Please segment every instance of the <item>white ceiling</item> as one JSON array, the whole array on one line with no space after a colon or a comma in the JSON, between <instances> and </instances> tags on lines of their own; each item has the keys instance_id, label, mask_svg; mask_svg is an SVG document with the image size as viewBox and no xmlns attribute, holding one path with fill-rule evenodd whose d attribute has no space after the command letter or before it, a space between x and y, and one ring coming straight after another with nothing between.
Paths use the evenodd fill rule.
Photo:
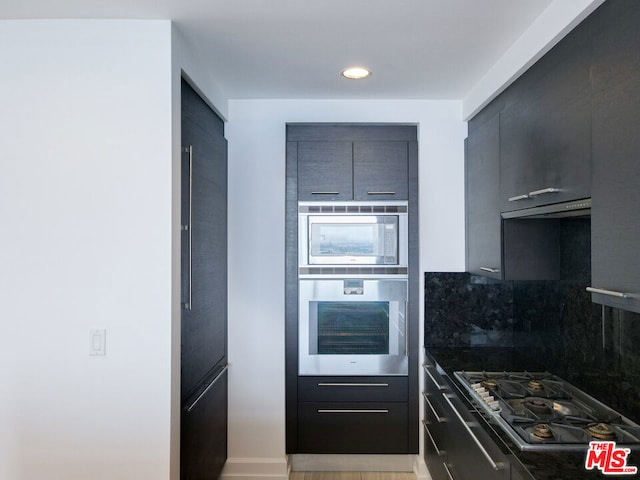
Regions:
<instances>
[{"instance_id":1,"label":"white ceiling","mask_svg":"<svg viewBox=\"0 0 640 480\"><path fill-rule=\"evenodd\" d=\"M202 55L210 64L222 92L229 98L314 98L459 99L464 97L480 79L546 8L553 0L0 0L0 18L105 18L172 19L188 40L199 47ZM347 66L356 64L372 68L373 77L357 82L341 78L339 72Z\"/></svg>"}]
</instances>

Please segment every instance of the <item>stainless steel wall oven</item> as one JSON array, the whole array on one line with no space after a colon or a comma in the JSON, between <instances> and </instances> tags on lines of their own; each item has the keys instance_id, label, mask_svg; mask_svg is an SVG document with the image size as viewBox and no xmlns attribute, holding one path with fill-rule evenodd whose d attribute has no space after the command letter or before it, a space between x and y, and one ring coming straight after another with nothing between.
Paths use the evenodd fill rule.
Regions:
<instances>
[{"instance_id":1,"label":"stainless steel wall oven","mask_svg":"<svg viewBox=\"0 0 640 480\"><path fill-rule=\"evenodd\" d=\"M346 278L299 279L299 375L406 375L408 370L407 345L407 278L379 278L362 279Z\"/></svg>"}]
</instances>

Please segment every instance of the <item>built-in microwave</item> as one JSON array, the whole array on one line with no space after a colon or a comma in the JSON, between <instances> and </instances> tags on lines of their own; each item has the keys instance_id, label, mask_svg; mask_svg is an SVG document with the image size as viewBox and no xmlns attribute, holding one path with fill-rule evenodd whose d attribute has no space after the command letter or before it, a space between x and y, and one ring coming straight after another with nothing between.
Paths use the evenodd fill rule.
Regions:
<instances>
[{"instance_id":1,"label":"built-in microwave","mask_svg":"<svg viewBox=\"0 0 640 480\"><path fill-rule=\"evenodd\" d=\"M408 370L407 309L407 279L389 277L380 279L332 278L299 279L299 375L407 375Z\"/></svg>"},{"instance_id":2,"label":"built-in microwave","mask_svg":"<svg viewBox=\"0 0 640 480\"><path fill-rule=\"evenodd\" d=\"M396 273L406 273L407 259L408 208L406 202L333 202L329 203L307 202L300 202L298 207L299 265L301 274L319 272L318 267L345 267L364 266L381 267L371 270L381 274Z\"/></svg>"}]
</instances>

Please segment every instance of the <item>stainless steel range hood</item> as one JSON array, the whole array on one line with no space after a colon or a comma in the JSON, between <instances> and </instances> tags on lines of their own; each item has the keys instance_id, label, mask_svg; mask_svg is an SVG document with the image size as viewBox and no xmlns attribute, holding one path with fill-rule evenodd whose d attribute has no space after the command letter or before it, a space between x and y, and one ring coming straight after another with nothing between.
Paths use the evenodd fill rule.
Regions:
<instances>
[{"instance_id":1,"label":"stainless steel range hood","mask_svg":"<svg viewBox=\"0 0 640 480\"><path fill-rule=\"evenodd\" d=\"M556 218L579 217L588 217L591 213L591 198L584 199L568 202L529 208L507 212L503 212L501 215L503 219L524 218Z\"/></svg>"}]
</instances>

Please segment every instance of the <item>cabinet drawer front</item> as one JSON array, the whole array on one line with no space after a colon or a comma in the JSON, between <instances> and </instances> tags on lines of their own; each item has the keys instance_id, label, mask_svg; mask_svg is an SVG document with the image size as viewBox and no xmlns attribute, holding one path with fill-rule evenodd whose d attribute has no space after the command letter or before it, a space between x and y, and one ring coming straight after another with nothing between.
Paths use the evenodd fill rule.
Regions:
<instances>
[{"instance_id":1,"label":"cabinet drawer front","mask_svg":"<svg viewBox=\"0 0 640 480\"><path fill-rule=\"evenodd\" d=\"M433 480L450 480L445 466L447 459L446 451L442 449L433 436L431 430L431 426L427 423L423 423L424 431L424 458L430 474Z\"/></svg>"},{"instance_id":2,"label":"cabinet drawer front","mask_svg":"<svg viewBox=\"0 0 640 480\"><path fill-rule=\"evenodd\" d=\"M300 453L315 453L402 454L409 453L408 448L408 412L406 403L352 402L301 402L298 406L298 444Z\"/></svg>"},{"instance_id":3,"label":"cabinet drawer front","mask_svg":"<svg viewBox=\"0 0 640 480\"><path fill-rule=\"evenodd\" d=\"M298 377L298 395L300 401L311 401L354 402L358 401L393 402L408 402L408 382L407 377Z\"/></svg>"},{"instance_id":4,"label":"cabinet drawer front","mask_svg":"<svg viewBox=\"0 0 640 480\"><path fill-rule=\"evenodd\" d=\"M438 446L446 451L449 470L455 479L471 479L480 478L490 480L499 479L508 480L510 476L510 465L506 457L499 447L479 425L479 421L471 415L462 402L454 394L441 394L445 399L447 420L446 425L446 432L441 440L435 437Z\"/></svg>"}]
</instances>

